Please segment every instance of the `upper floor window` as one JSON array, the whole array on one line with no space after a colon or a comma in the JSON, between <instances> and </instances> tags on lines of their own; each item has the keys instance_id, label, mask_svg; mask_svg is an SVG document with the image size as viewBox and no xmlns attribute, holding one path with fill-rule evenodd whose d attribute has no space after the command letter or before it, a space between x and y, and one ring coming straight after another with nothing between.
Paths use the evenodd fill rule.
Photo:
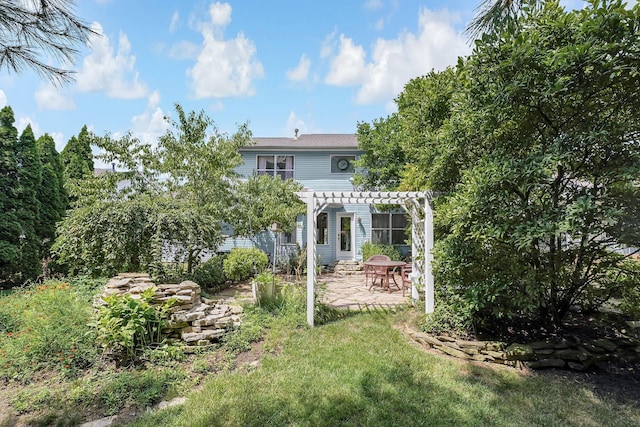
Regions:
<instances>
[{"instance_id":1,"label":"upper floor window","mask_svg":"<svg viewBox=\"0 0 640 427\"><path fill-rule=\"evenodd\" d=\"M331 173L354 173L354 167L353 163L356 159L355 155L336 155L331 157Z\"/></svg>"},{"instance_id":2,"label":"upper floor window","mask_svg":"<svg viewBox=\"0 0 640 427\"><path fill-rule=\"evenodd\" d=\"M257 156L257 170L258 175L268 174L274 176L280 176L283 180L285 179L294 178L294 157L292 156L280 155L272 156L266 155L268 156Z\"/></svg>"},{"instance_id":3,"label":"upper floor window","mask_svg":"<svg viewBox=\"0 0 640 427\"><path fill-rule=\"evenodd\" d=\"M406 230L408 225L407 216L401 213L379 213L377 214L372 214L372 230L371 241L375 243L379 243L397 245L404 245L407 238Z\"/></svg>"}]
</instances>

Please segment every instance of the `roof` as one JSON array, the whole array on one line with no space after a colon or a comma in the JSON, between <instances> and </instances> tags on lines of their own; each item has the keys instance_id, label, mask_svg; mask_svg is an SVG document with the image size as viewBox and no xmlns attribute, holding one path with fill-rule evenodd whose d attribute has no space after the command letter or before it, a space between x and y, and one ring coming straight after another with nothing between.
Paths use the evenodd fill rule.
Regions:
<instances>
[{"instance_id":1,"label":"roof","mask_svg":"<svg viewBox=\"0 0 640 427\"><path fill-rule=\"evenodd\" d=\"M284 137L264 137L254 138L255 145L249 146L245 146L240 149L245 150L280 149L349 149L353 150L359 148L356 134L304 134L297 137L290 138Z\"/></svg>"}]
</instances>

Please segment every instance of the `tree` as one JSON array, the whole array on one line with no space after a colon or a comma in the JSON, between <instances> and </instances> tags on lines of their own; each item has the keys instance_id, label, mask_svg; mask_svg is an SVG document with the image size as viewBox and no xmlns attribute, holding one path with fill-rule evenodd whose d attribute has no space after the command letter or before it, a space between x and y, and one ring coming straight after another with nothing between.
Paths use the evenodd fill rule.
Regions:
<instances>
[{"instance_id":1,"label":"tree","mask_svg":"<svg viewBox=\"0 0 640 427\"><path fill-rule=\"evenodd\" d=\"M203 112L186 114L180 105L176 105L177 120L168 120L172 127L158 142L156 146L139 140L128 134L119 139L113 139L108 135L94 140L103 151L102 160L116 163L122 172L108 173L78 181L71 188L74 196L73 209L63 221L53 248L61 262L66 263L72 271L85 271L97 274L111 274L118 271L131 271L145 269L161 275L162 260L171 257L187 263L189 273L204 251L214 252L222 241L221 224L227 217L233 201L232 193L235 177L234 168L242 162L237 148L250 143L251 134L244 124L231 137L219 132L212 121Z\"/></svg>"},{"instance_id":2,"label":"tree","mask_svg":"<svg viewBox=\"0 0 640 427\"><path fill-rule=\"evenodd\" d=\"M21 229L17 214L17 176L18 164L16 156L16 152L18 141L17 130L14 126L15 119L12 107L6 106L0 110L0 282L11 281L17 268L20 255L20 241Z\"/></svg>"},{"instance_id":3,"label":"tree","mask_svg":"<svg viewBox=\"0 0 640 427\"><path fill-rule=\"evenodd\" d=\"M543 2L534 0L483 0L477 10L478 12L476 16L468 25L466 31L472 39L476 39L483 33L492 33L499 32L509 26L518 25L518 18L521 14L523 9L528 6L532 7Z\"/></svg>"},{"instance_id":4,"label":"tree","mask_svg":"<svg viewBox=\"0 0 640 427\"><path fill-rule=\"evenodd\" d=\"M436 274L439 282L480 320L515 315L536 316L551 328L560 324L572 305L593 307L610 297L620 283L615 278L625 272L624 256L614 249L620 245L640 247L640 192L638 186L640 168L640 94L637 90L640 18L640 6L627 11L620 1L594 2L584 9L567 13L555 2L546 2L542 8L525 10L517 26L482 38L462 71L468 93L466 106L460 106L444 126L442 151L433 154L432 163L465 147L474 157L460 163L459 180L446 189L450 192L440 202L436 218L443 235L436 248ZM454 120L471 124L472 138L461 138Z\"/></svg>"},{"instance_id":5,"label":"tree","mask_svg":"<svg viewBox=\"0 0 640 427\"><path fill-rule=\"evenodd\" d=\"M67 202L66 193L64 189L64 173L60 159L60 155L55 148L55 142L49 134L45 134L37 140L37 144L40 156L42 171L42 178L38 193L38 199L40 202L40 222L38 226L38 233L42 241L42 250L41 255L43 259L49 259L49 249L55 237L56 225L62 218L66 210Z\"/></svg>"},{"instance_id":6,"label":"tree","mask_svg":"<svg viewBox=\"0 0 640 427\"><path fill-rule=\"evenodd\" d=\"M37 197L41 183L41 162L40 157L31 125L27 125L19 139L16 152L16 158L18 163L17 184L18 189L16 202L18 207L17 215L21 228L21 242L20 273L22 281L35 279L40 271L40 254L41 240L38 228L40 221L40 202Z\"/></svg>"},{"instance_id":7,"label":"tree","mask_svg":"<svg viewBox=\"0 0 640 427\"><path fill-rule=\"evenodd\" d=\"M94 168L93 154L91 148L93 142L92 137L85 124L77 136L72 136L67 143L61 153L61 159L65 173L65 179L72 180L81 180L93 174Z\"/></svg>"},{"instance_id":8,"label":"tree","mask_svg":"<svg viewBox=\"0 0 640 427\"><path fill-rule=\"evenodd\" d=\"M233 227L236 234L240 236L253 237L266 230L275 222L279 223L284 231L290 232L298 216L305 213L305 205L295 193L302 190L302 186L291 179L283 180L278 176L264 175L254 175L245 181L237 183L233 191L235 209L230 210L228 218L229 222Z\"/></svg>"},{"instance_id":9,"label":"tree","mask_svg":"<svg viewBox=\"0 0 640 427\"><path fill-rule=\"evenodd\" d=\"M90 34L97 34L87 25L80 20L73 14L74 2L70 0L5 0L0 3L0 69L5 68L9 71L20 72L26 69L32 69L55 84L62 84L72 80L72 75L70 70L49 64L50 58L62 65L73 61L78 52L76 46L84 45L88 41Z\"/></svg>"}]
</instances>

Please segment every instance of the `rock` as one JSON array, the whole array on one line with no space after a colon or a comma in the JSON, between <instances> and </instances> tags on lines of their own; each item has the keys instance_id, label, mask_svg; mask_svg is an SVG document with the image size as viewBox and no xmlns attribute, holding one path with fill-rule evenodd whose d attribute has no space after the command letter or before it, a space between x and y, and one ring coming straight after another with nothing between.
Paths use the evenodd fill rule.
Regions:
<instances>
[{"instance_id":1,"label":"rock","mask_svg":"<svg viewBox=\"0 0 640 427\"><path fill-rule=\"evenodd\" d=\"M545 356L548 355L553 354L555 350L552 348L543 348L545 349L540 349L534 350L534 353L537 355L541 355Z\"/></svg>"},{"instance_id":2,"label":"rock","mask_svg":"<svg viewBox=\"0 0 640 427\"><path fill-rule=\"evenodd\" d=\"M497 360L505 360L506 358L505 354L502 352L489 350L485 350L482 354L486 354L492 357Z\"/></svg>"},{"instance_id":3,"label":"rock","mask_svg":"<svg viewBox=\"0 0 640 427\"><path fill-rule=\"evenodd\" d=\"M192 281L182 281L178 286L179 288L184 289L198 289L200 288L199 285Z\"/></svg>"},{"instance_id":4,"label":"rock","mask_svg":"<svg viewBox=\"0 0 640 427\"><path fill-rule=\"evenodd\" d=\"M558 349L566 349L570 347L568 343L565 341L560 341L562 342L554 343L553 348Z\"/></svg>"},{"instance_id":5,"label":"rock","mask_svg":"<svg viewBox=\"0 0 640 427\"><path fill-rule=\"evenodd\" d=\"M210 329L204 330L203 328L202 333L205 338L210 340L219 338L226 334L226 330L224 329Z\"/></svg>"},{"instance_id":6,"label":"rock","mask_svg":"<svg viewBox=\"0 0 640 427\"><path fill-rule=\"evenodd\" d=\"M573 349L562 349L560 350L556 350L553 355L554 357L559 359L576 361L579 360L578 351Z\"/></svg>"},{"instance_id":7,"label":"rock","mask_svg":"<svg viewBox=\"0 0 640 427\"><path fill-rule=\"evenodd\" d=\"M567 364L569 368L573 370L582 371L586 370L589 366L588 364L579 363L570 361Z\"/></svg>"},{"instance_id":8,"label":"rock","mask_svg":"<svg viewBox=\"0 0 640 427\"><path fill-rule=\"evenodd\" d=\"M485 343L481 341L476 341L456 340L457 343L460 348L471 348L480 349L484 347Z\"/></svg>"},{"instance_id":9,"label":"rock","mask_svg":"<svg viewBox=\"0 0 640 427\"><path fill-rule=\"evenodd\" d=\"M108 288L121 288L128 287L132 281L131 279L127 278L123 279L115 280L113 279L109 280L105 287Z\"/></svg>"},{"instance_id":10,"label":"rock","mask_svg":"<svg viewBox=\"0 0 640 427\"><path fill-rule=\"evenodd\" d=\"M472 356L472 358L473 360L485 362L493 362L495 359L491 356L484 354L476 354Z\"/></svg>"},{"instance_id":11,"label":"rock","mask_svg":"<svg viewBox=\"0 0 640 427\"><path fill-rule=\"evenodd\" d=\"M600 354L605 353L605 349L602 348L598 346L596 346L588 342L586 342L582 344L582 347L592 353L596 353Z\"/></svg>"},{"instance_id":12,"label":"rock","mask_svg":"<svg viewBox=\"0 0 640 427\"><path fill-rule=\"evenodd\" d=\"M438 339L434 337L424 333L419 332L415 334L416 339L420 338L421 339L426 343L430 345L431 346L438 346L442 345L442 342L438 340Z\"/></svg>"},{"instance_id":13,"label":"rock","mask_svg":"<svg viewBox=\"0 0 640 427\"><path fill-rule=\"evenodd\" d=\"M553 368L563 368L566 362L561 359L549 358L551 359L543 359L535 361L531 361L527 362L527 366L532 369Z\"/></svg>"},{"instance_id":14,"label":"rock","mask_svg":"<svg viewBox=\"0 0 640 427\"><path fill-rule=\"evenodd\" d=\"M231 313L236 315L239 314L243 313L244 309L240 306L230 306Z\"/></svg>"},{"instance_id":15,"label":"rock","mask_svg":"<svg viewBox=\"0 0 640 427\"><path fill-rule=\"evenodd\" d=\"M458 350L454 348L443 345L441 345L437 348L441 351L452 356L457 357L463 359L471 359L471 356L468 355L462 351Z\"/></svg>"},{"instance_id":16,"label":"rock","mask_svg":"<svg viewBox=\"0 0 640 427\"><path fill-rule=\"evenodd\" d=\"M107 417L92 421L81 424L80 427L108 427L112 425L116 417L115 415L113 416Z\"/></svg>"},{"instance_id":17,"label":"rock","mask_svg":"<svg viewBox=\"0 0 640 427\"><path fill-rule=\"evenodd\" d=\"M444 342L453 342L457 341L453 338L448 336L438 336L436 337L439 341Z\"/></svg>"},{"instance_id":18,"label":"rock","mask_svg":"<svg viewBox=\"0 0 640 427\"><path fill-rule=\"evenodd\" d=\"M517 360L524 361L533 360L535 357L534 351L532 347L525 344L514 343L506 348L505 353L507 360Z\"/></svg>"},{"instance_id":19,"label":"rock","mask_svg":"<svg viewBox=\"0 0 640 427\"><path fill-rule=\"evenodd\" d=\"M543 341L537 341L529 344L532 349L535 350L541 350L552 349L554 348L554 344L549 342ZM543 354L545 353L540 353Z\"/></svg>"},{"instance_id":20,"label":"rock","mask_svg":"<svg viewBox=\"0 0 640 427\"><path fill-rule=\"evenodd\" d=\"M601 338L602 339L598 339L589 341L589 344L605 349L607 351L613 351L618 347L614 343L607 339Z\"/></svg>"},{"instance_id":21,"label":"rock","mask_svg":"<svg viewBox=\"0 0 640 427\"><path fill-rule=\"evenodd\" d=\"M485 343L485 345L484 349L490 351L501 351L505 348L505 344L501 342L495 342L489 341Z\"/></svg>"},{"instance_id":22,"label":"rock","mask_svg":"<svg viewBox=\"0 0 640 427\"><path fill-rule=\"evenodd\" d=\"M187 343L191 343L196 342L200 340L204 340L205 338L205 334L203 333L198 333L194 332L192 333L183 333L181 334L181 338Z\"/></svg>"},{"instance_id":23,"label":"rock","mask_svg":"<svg viewBox=\"0 0 640 427\"><path fill-rule=\"evenodd\" d=\"M186 401L186 397L177 397L169 401L161 401L157 406L158 409L164 409L170 407L184 404Z\"/></svg>"}]
</instances>

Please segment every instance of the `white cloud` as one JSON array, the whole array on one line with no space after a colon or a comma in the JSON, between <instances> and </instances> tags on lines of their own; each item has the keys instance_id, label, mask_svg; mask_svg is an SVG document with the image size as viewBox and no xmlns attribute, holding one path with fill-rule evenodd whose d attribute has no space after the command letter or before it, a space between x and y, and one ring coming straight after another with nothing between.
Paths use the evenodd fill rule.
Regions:
<instances>
[{"instance_id":1,"label":"white cloud","mask_svg":"<svg viewBox=\"0 0 640 427\"><path fill-rule=\"evenodd\" d=\"M61 152L64 148L66 144L67 141L65 141L63 133L59 132L50 132L49 135L54 139L56 151Z\"/></svg>"},{"instance_id":2,"label":"white cloud","mask_svg":"<svg viewBox=\"0 0 640 427\"><path fill-rule=\"evenodd\" d=\"M378 30L379 31L383 30L385 25L384 19L380 18L374 25L374 29Z\"/></svg>"},{"instance_id":3,"label":"white cloud","mask_svg":"<svg viewBox=\"0 0 640 427\"><path fill-rule=\"evenodd\" d=\"M289 80L299 82L303 82L307 80L309 75L309 72L311 64L311 60L303 53L298 64L294 69L287 70L286 75Z\"/></svg>"},{"instance_id":4,"label":"white cloud","mask_svg":"<svg viewBox=\"0 0 640 427\"><path fill-rule=\"evenodd\" d=\"M372 10L377 10L383 7L382 1L380 0L366 0L364 4L364 8L367 10L374 11Z\"/></svg>"},{"instance_id":5,"label":"white cloud","mask_svg":"<svg viewBox=\"0 0 640 427\"><path fill-rule=\"evenodd\" d=\"M458 21L458 17L446 11L434 12L423 8L419 15L418 35L404 30L397 38L388 40L380 38L376 40L368 63L363 46L355 46L353 41L343 35L340 36L340 48L337 54L332 58L329 72L325 79L326 84L339 86L360 85L354 101L360 104L370 104L378 102L388 102L403 90L405 84L412 78L425 74L433 69L440 70L456 63L458 57L469 54L470 50L464 35L454 29L452 23Z\"/></svg>"},{"instance_id":6,"label":"white cloud","mask_svg":"<svg viewBox=\"0 0 640 427\"><path fill-rule=\"evenodd\" d=\"M170 58L176 60L197 59L200 52L200 46L190 42L186 41L181 41L173 45L169 49L167 53Z\"/></svg>"},{"instance_id":7,"label":"white cloud","mask_svg":"<svg viewBox=\"0 0 640 427\"><path fill-rule=\"evenodd\" d=\"M136 57L130 53L131 46L126 34L121 32L119 36L117 51L114 55L114 49L108 36L104 34L102 27L99 23L95 23L91 26L100 35L92 35L88 44L93 51L84 59L82 68L77 76L77 89L84 92L97 91L105 91L108 96L115 98L131 99L144 97L148 92L147 85L139 80L139 74L135 68Z\"/></svg>"},{"instance_id":8,"label":"white cloud","mask_svg":"<svg viewBox=\"0 0 640 427\"><path fill-rule=\"evenodd\" d=\"M366 55L362 46L356 46L351 39L341 35L340 38L340 45L338 54L332 59L329 72L325 79L326 84L341 86L353 85L361 83L365 79L366 67L365 61Z\"/></svg>"},{"instance_id":9,"label":"white cloud","mask_svg":"<svg viewBox=\"0 0 640 427\"><path fill-rule=\"evenodd\" d=\"M321 58L326 58L330 56L335 48L336 44L336 38L337 32L335 29L333 32L327 35L323 41L321 48L320 55Z\"/></svg>"},{"instance_id":10,"label":"white cloud","mask_svg":"<svg viewBox=\"0 0 640 427\"><path fill-rule=\"evenodd\" d=\"M179 17L179 13L176 9L172 15L172 16L169 27L169 32L172 33L176 30L178 25L180 16Z\"/></svg>"},{"instance_id":11,"label":"white cloud","mask_svg":"<svg viewBox=\"0 0 640 427\"><path fill-rule=\"evenodd\" d=\"M146 110L142 113L132 117L132 133L139 138L147 142L155 142L157 138L164 134L169 127L169 125L165 119L165 115L159 105L161 99L160 94L156 89L149 96Z\"/></svg>"},{"instance_id":12,"label":"white cloud","mask_svg":"<svg viewBox=\"0 0 640 427\"><path fill-rule=\"evenodd\" d=\"M149 96L148 101L147 108L153 108L157 107L160 101L160 95L158 91L154 90Z\"/></svg>"},{"instance_id":13,"label":"white cloud","mask_svg":"<svg viewBox=\"0 0 640 427\"><path fill-rule=\"evenodd\" d=\"M256 51L255 44L242 33L237 34L236 38L225 40L222 33L231 20L231 6L227 3L210 4L209 13L210 22L199 23L199 27L203 37L203 44L195 65L186 72L190 79L193 94L197 99L242 96L250 96L254 94L255 90L252 84L254 79L263 77L264 73L262 65L255 57Z\"/></svg>"},{"instance_id":14,"label":"white cloud","mask_svg":"<svg viewBox=\"0 0 640 427\"><path fill-rule=\"evenodd\" d=\"M7 105L7 99L5 94L3 90L0 90L0 108L2 108Z\"/></svg>"},{"instance_id":15,"label":"white cloud","mask_svg":"<svg viewBox=\"0 0 640 427\"><path fill-rule=\"evenodd\" d=\"M35 92L34 96L38 106L38 109L43 110L69 110L77 108L72 98L62 93L61 90L50 83L47 84L42 84L39 89Z\"/></svg>"},{"instance_id":16,"label":"white cloud","mask_svg":"<svg viewBox=\"0 0 640 427\"><path fill-rule=\"evenodd\" d=\"M18 135L22 134L27 125L31 125L32 130L36 139L40 137L43 133L43 132L38 123L35 122L32 118L27 116L28 117L21 117L17 119L16 124L16 128L18 131Z\"/></svg>"}]
</instances>

